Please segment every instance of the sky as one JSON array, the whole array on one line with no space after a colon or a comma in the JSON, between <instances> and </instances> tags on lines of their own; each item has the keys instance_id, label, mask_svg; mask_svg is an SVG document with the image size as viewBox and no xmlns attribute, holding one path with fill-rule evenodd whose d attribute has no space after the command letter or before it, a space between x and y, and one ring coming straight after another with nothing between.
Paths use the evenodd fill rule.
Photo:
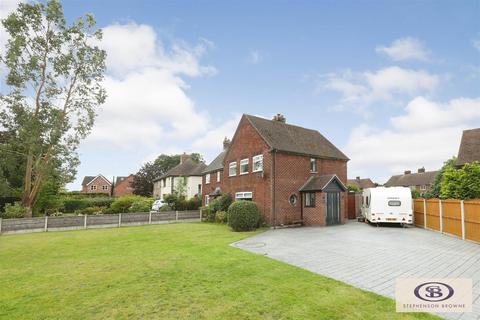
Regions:
<instances>
[{"instance_id":1,"label":"sky","mask_svg":"<svg viewBox=\"0 0 480 320\"><path fill-rule=\"evenodd\" d=\"M369 177L382 184L393 174L425 167L427 171L439 169L444 161L457 154L463 129L480 127L480 1L152 1L106 1L76 0L62 2L67 20L72 21L86 13L93 13L104 35L101 45L107 52L107 73L104 83L108 96L106 103L100 107L94 130L79 148L80 164L76 181L67 187L77 191L84 175L122 176L137 172L142 164L163 153L200 152L208 163L221 151L223 137L232 137L242 113L270 118L277 113L283 114L289 123L318 130L349 157L348 177ZM1 0L0 18L14 7L16 1ZM4 33L0 32L0 46L5 42Z\"/></svg>"}]
</instances>

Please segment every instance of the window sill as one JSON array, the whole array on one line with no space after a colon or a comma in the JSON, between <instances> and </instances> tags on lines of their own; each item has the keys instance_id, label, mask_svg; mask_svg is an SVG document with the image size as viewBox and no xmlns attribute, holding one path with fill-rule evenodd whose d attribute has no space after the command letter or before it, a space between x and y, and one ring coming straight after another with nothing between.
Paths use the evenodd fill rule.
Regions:
<instances>
[{"instance_id":1,"label":"window sill","mask_svg":"<svg viewBox=\"0 0 480 320\"><path fill-rule=\"evenodd\" d=\"M246 175L250 172L243 172L245 173L241 173L238 175Z\"/></svg>"},{"instance_id":2,"label":"window sill","mask_svg":"<svg viewBox=\"0 0 480 320\"><path fill-rule=\"evenodd\" d=\"M314 174L318 173L318 171L310 171L310 173Z\"/></svg>"},{"instance_id":3,"label":"window sill","mask_svg":"<svg viewBox=\"0 0 480 320\"><path fill-rule=\"evenodd\" d=\"M254 170L256 171L252 171L252 173L264 172L262 171L264 170Z\"/></svg>"}]
</instances>

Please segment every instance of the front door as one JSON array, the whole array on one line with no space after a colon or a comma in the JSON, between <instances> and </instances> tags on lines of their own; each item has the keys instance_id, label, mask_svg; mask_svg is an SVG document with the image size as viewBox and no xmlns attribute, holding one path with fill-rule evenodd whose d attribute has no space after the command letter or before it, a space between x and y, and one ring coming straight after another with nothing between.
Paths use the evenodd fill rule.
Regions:
<instances>
[{"instance_id":1,"label":"front door","mask_svg":"<svg viewBox=\"0 0 480 320\"><path fill-rule=\"evenodd\" d=\"M326 224L328 225L332 225L339 224L340 222L340 193L338 192L327 192L326 194L327 198L326 205L327 205L326 216Z\"/></svg>"}]
</instances>

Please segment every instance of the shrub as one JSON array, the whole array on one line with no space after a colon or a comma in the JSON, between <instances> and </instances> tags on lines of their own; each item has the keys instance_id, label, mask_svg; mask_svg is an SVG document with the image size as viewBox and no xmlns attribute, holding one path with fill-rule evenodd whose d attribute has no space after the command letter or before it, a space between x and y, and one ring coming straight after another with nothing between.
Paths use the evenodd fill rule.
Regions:
<instances>
[{"instance_id":1,"label":"shrub","mask_svg":"<svg viewBox=\"0 0 480 320\"><path fill-rule=\"evenodd\" d=\"M200 197L195 196L187 201L186 206L186 210L197 210L201 207L202 203L202 201Z\"/></svg>"},{"instance_id":2,"label":"shrub","mask_svg":"<svg viewBox=\"0 0 480 320\"><path fill-rule=\"evenodd\" d=\"M24 217L26 213L26 209L18 202L13 203L15 204L11 204L7 203L5 206L5 211L2 215L1 217L4 218L22 218Z\"/></svg>"},{"instance_id":3,"label":"shrub","mask_svg":"<svg viewBox=\"0 0 480 320\"><path fill-rule=\"evenodd\" d=\"M184 211L187 207L187 202L185 198L185 196L177 194L178 193L172 193L174 194L165 195L164 198L165 203L173 210Z\"/></svg>"},{"instance_id":4,"label":"shrub","mask_svg":"<svg viewBox=\"0 0 480 320\"><path fill-rule=\"evenodd\" d=\"M146 198L136 195L126 195L118 198L110 205L111 212L109 213L124 213L129 212L130 207L131 207L134 202L141 201Z\"/></svg>"},{"instance_id":5,"label":"shrub","mask_svg":"<svg viewBox=\"0 0 480 320\"><path fill-rule=\"evenodd\" d=\"M214 211L214 212L221 211L227 211L229 207L232 203L233 199L231 195L227 193L225 193L218 197L212 201L210 205Z\"/></svg>"},{"instance_id":6,"label":"shrub","mask_svg":"<svg viewBox=\"0 0 480 320\"><path fill-rule=\"evenodd\" d=\"M220 223L222 224L227 222L227 213L224 211L219 211L215 213L215 221L216 223Z\"/></svg>"},{"instance_id":7,"label":"shrub","mask_svg":"<svg viewBox=\"0 0 480 320\"><path fill-rule=\"evenodd\" d=\"M129 209L129 212L149 212L151 209L154 199L150 198L143 198L133 202Z\"/></svg>"},{"instance_id":8,"label":"shrub","mask_svg":"<svg viewBox=\"0 0 480 320\"><path fill-rule=\"evenodd\" d=\"M63 212L70 213L78 211L88 207L108 207L116 200L113 198L106 197L86 198L81 198L69 197L63 199Z\"/></svg>"},{"instance_id":9,"label":"shrub","mask_svg":"<svg viewBox=\"0 0 480 320\"><path fill-rule=\"evenodd\" d=\"M87 207L87 203L81 199L65 199L63 203L64 211L65 212L70 213L83 209Z\"/></svg>"},{"instance_id":10,"label":"shrub","mask_svg":"<svg viewBox=\"0 0 480 320\"><path fill-rule=\"evenodd\" d=\"M169 205L165 205L163 206L158 210L161 212L173 211L173 210Z\"/></svg>"},{"instance_id":11,"label":"shrub","mask_svg":"<svg viewBox=\"0 0 480 320\"><path fill-rule=\"evenodd\" d=\"M242 200L233 202L228 209L228 225L235 231L249 231L253 230L258 227L261 220L261 216L260 212L256 203L251 201L244 201Z\"/></svg>"},{"instance_id":12,"label":"shrub","mask_svg":"<svg viewBox=\"0 0 480 320\"><path fill-rule=\"evenodd\" d=\"M104 207L99 207L95 206L97 207L88 207L81 210L78 212L84 215L101 214L103 213L106 208Z\"/></svg>"},{"instance_id":13,"label":"shrub","mask_svg":"<svg viewBox=\"0 0 480 320\"><path fill-rule=\"evenodd\" d=\"M211 207L210 206L206 206L201 208L202 212L202 220L206 222L215 222L215 213Z\"/></svg>"}]
</instances>

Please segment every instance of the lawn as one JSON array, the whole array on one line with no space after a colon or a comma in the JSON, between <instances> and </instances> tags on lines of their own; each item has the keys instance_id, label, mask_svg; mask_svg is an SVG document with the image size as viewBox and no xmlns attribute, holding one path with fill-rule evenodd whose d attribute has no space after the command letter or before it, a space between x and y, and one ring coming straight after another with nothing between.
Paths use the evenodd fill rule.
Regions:
<instances>
[{"instance_id":1,"label":"lawn","mask_svg":"<svg viewBox=\"0 0 480 320\"><path fill-rule=\"evenodd\" d=\"M432 317L426 314L397 314L392 300L263 256L252 254L230 246L229 243L248 237L250 233L233 233L225 226L195 223L190 224L153 225L149 226L0 236L0 319L150 319L345 319L424 319Z\"/></svg>"}]
</instances>

